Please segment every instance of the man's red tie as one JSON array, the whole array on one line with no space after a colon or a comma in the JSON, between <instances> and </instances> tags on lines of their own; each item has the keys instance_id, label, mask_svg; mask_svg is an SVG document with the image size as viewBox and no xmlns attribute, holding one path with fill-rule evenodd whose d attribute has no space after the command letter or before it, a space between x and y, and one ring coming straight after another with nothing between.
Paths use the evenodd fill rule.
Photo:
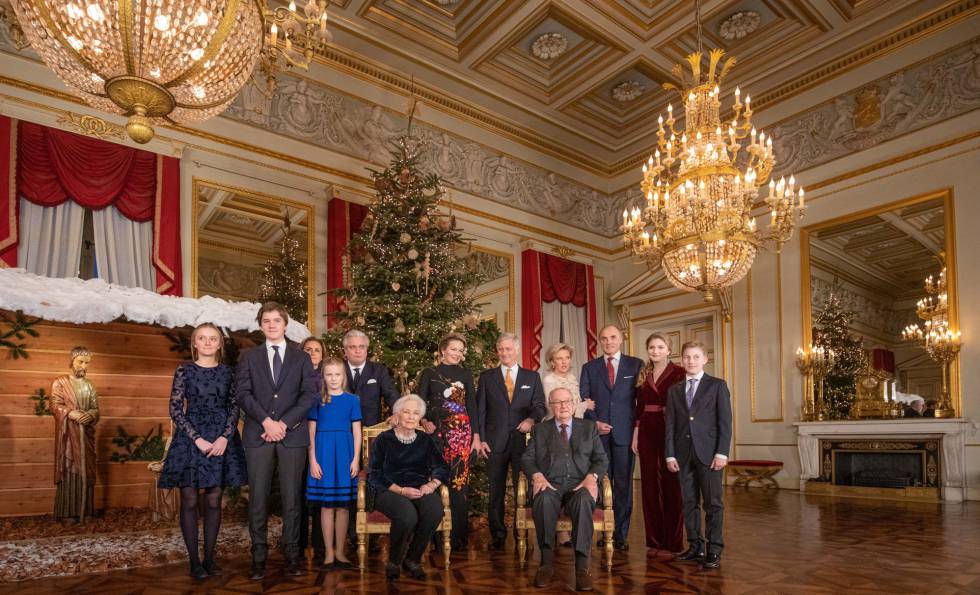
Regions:
<instances>
[{"instance_id":1,"label":"man's red tie","mask_svg":"<svg viewBox=\"0 0 980 595\"><path fill-rule=\"evenodd\" d=\"M614 357L607 357L607 370L609 382L610 386L615 384L615 379L616 375L613 363Z\"/></svg>"},{"instance_id":2,"label":"man's red tie","mask_svg":"<svg viewBox=\"0 0 980 595\"><path fill-rule=\"evenodd\" d=\"M569 439L568 430L568 425L566 424L560 424L561 436L565 443L568 443Z\"/></svg>"}]
</instances>

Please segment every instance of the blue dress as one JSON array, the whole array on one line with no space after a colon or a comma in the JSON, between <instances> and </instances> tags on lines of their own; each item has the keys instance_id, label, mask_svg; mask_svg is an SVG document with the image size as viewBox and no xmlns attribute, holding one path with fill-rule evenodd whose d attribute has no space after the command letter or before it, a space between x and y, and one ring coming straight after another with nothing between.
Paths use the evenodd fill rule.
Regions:
<instances>
[{"instance_id":1,"label":"blue dress","mask_svg":"<svg viewBox=\"0 0 980 595\"><path fill-rule=\"evenodd\" d=\"M200 488L238 486L247 484L247 474L243 446L237 429L239 410L233 389L234 381L232 368L222 364L208 369L191 362L179 365L174 375L169 411L175 425L172 440L160 475L159 484L161 488L195 487ZM222 435L229 441L224 455L209 458L193 443L199 437L212 442Z\"/></svg>"},{"instance_id":2,"label":"blue dress","mask_svg":"<svg viewBox=\"0 0 980 595\"><path fill-rule=\"evenodd\" d=\"M357 478L350 478L350 466L354 456L354 445L352 423L361 421L360 401L356 395L345 392L339 395L332 396L329 403L318 402L310 411L308 419L316 422L315 447L315 458L322 470L322 476L319 480L308 474L307 484L307 499L316 505L329 508L345 508L350 506L356 501L357 489Z\"/></svg>"}]
</instances>

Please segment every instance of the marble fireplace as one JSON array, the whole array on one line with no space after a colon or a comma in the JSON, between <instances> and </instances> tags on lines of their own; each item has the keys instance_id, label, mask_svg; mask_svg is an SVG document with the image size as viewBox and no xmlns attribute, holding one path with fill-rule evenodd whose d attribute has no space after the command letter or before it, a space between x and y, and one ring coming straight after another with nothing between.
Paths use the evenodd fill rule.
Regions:
<instances>
[{"instance_id":1,"label":"marble fireplace","mask_svg":"<svg viewBox=\"0 0 980 595\"><path fill-rule=\"evenodd\" d=\"M803 422L795 422L801 465L800 490L811 493L922 500L964 501L967 497L965 460L966 438L977 431L977 423L966 419L922 419Z\"/></svg>"}]
</instances>

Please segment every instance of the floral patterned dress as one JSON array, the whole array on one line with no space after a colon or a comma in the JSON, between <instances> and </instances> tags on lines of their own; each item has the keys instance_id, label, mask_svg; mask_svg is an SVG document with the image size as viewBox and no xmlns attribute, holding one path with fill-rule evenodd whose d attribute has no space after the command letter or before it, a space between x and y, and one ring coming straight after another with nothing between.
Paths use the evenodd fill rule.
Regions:
<instances>
[{"instance_id":1,"label":"floral patterned dress","mask_svg":"<svg viewBox=\"0 0 980 595\"><path fill-rule=\"evenodd\" d=\"M428 368L422 372L419 388L419 395L428 403L425 418L437 425L433 437L451 472L449 485L456 490L464 488L468 483L472 437L472 427L471 420L475 421L476 406L473 379L471 372L462 366L441 364L433 368Z\"/></svg>"}]
</instances>

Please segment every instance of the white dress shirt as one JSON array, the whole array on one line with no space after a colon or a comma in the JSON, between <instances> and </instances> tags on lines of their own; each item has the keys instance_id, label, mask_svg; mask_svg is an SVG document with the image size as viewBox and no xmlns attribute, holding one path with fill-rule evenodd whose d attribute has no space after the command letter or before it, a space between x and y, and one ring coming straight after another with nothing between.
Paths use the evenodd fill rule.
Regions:
<instances>
[{"instance_id":1,"label":"white dress shirt","mask_svg":"<svg viewBox=\"0 0 980 595\"><path fill-rule=\"evenodd\" d=\"M272 349L273 345L279 347L278 351L283 364L285 363L286 348L287 344L285 340L281 340L280 342L274 343L267 341L266 344L267 355L271 373L274 381L278 380L275 376L273 365L273 361L276 351Z\"/></svg>"},{"instance_id":2,"label":"white dress shirt","mask_svg":"<svg viewBox=\"0 0 980 595\"><path fill-rule=\"evenodd\" d=\"M502 379L506 380L507 371L510 370L511 380L514 385L516 391L517 373L518 375L519 366L515 364L509 367L502 364L500 365L501 375Z\"/></svg>"},{"instance_id":3,"label":"white dress shirt","mask_svg":"<svg viewBox=\"0 0 980 595\"><path fill-rule=\"evenodd\" d=\"M614 358L613 359L612 363L614 371L614 377L618 377L618 370L621 358L622 352L618 351L611 356L603 354L603 366L606 368L610 357Z\"/></svg>"},{"instance_id":4,"label":"white dress shirt","mask_svg":"<svg viewBox=\"0 0 980 595\"><path fill-rule=\"evenodd\" d=\"M351 375L352 380L355 376L358 369L362 375L364 372L364 368L367 362L366 361L358 365L353 365L348 360L347 364L349 368Z\"/></svg>"}]
</instances>

